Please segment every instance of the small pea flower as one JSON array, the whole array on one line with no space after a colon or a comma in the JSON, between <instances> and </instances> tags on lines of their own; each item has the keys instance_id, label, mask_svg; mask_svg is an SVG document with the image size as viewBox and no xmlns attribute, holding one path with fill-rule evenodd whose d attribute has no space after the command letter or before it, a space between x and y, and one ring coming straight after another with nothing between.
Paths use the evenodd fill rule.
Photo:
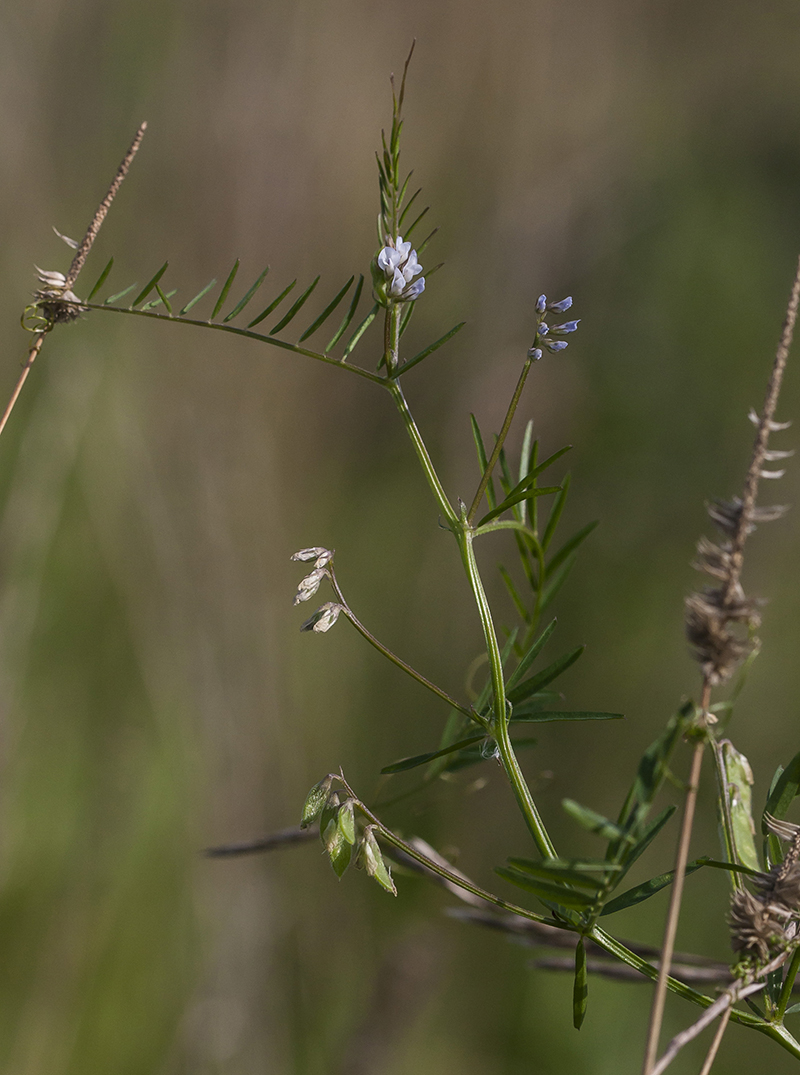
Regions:
<instances>
[{"instance_id":1,"label":"small pea flower","mask_svg":"<svg viewBox=\"0 0 800 1075\"><path fill-rule=\"evenodd\" d=\"M542 350L539 348L533 347L528 350L528 357L534 361L538 361L542 358L543 354Z\"/></svg>"},{"instance_id":2,"label":"small pea flower","mask_svg":"<svg viewBox=\"0 0 800 1075\"><path fill-rule=\"evenodd\" d=\"M576 331L580 319L553 326L549 331L556 335L564 335Z\"/></svg>"},{"instance_id":3,"label":"small pea flower","mask_svg":"<svg viewBox=\"0 0 800 1075\"><path fill-rule=\"evenodd\" d=\"M321 606L310 618L301 625L300 631L313 631L316 633L325 633L335 624L341 611L343 606L334 602L327 602Z\"/></svg>"},{"instance_id":4,"label":"small pea flower","mask_svg":"<svg viewBox=\"0 0 800 1075\"><path fill-rule=\"evenodd\" d=\"M547 309L557 313L562 313L570 309L573 303L573 297L569 296L562 300L548 304Z\"/></svg>"},{"instance_id":5,"label":"small pea flower","mask_svg":"<svg viewBox=\"0 0 800 1075\"><path fill-rule=\"evenodd\" d=\"M546 295L540 295L536 303L535 309L538 314L544 314L547 308L547 302Z\"/></svg>"},{"instance_id":6,"label":"small pea flower","mask_svg":"<svg viewBox=\"0 0 800 1075\"><path fill-rule=\"evenodd\" d=\"M373 262L373 276L376 294L383 305L388 305L392 302L407 302L418 298L425 288L425 278L419 275L423 270L410 241L404 241L399 234L394 241L390 237Z\"/></svg>"},{"instance_id":7,"label":"small pea flower","mask_svg":"<svg viewBox=\"0 0 800 1075\"><path fill-rule=\"evenodd\" d=\"M334 550L329 550L323 547L311 547L299 551L291 556L291 560L296 561L307 562L313 560L315 561L314 567L317 569L324 567L333 559Z\"/></svg>"},{"instance_id":8,"label":"small pea flower","mask_svg":"<svg viewBox=\"0 0 800 1075\"><path fill-rule=\"evenodd\" d=\"M317 591L323 579L328 576L328 572L323 568L319 568L314 570L308 575L301 580L293 602L295 606L310 599Z\"/></svg>"},{"instance_id":9,"label":"small pea flower","mask_svg":"<svg viewBox=\"0 0 800 1075\"><path fill-rule=\"evenodd\" d=\"M554 340L544 340L544 346L552 353L556 353L562 351L567 348L569 342L561 340L560 341Z\"/></svg>"}]
</instances>

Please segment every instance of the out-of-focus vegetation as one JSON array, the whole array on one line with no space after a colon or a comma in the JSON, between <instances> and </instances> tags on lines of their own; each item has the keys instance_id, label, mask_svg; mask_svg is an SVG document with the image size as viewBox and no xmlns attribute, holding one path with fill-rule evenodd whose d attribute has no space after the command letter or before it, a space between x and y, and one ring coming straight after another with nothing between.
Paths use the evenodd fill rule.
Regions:
<instances>
[{"instance_id":1,"label":"out-of-focus vegetation","mask_svg":"<svg viewBox=\"0 0 800 1075\"><path fill-rule=\"evenodd\" d=\"M391 402L370 386L255 345L98 314L52 335L0 446L0 682L2 745L0 928L0 1068L15 1075L339 1073L618 1073L639 1065L650 988L593 981L584 1030L571 1030L570 980L530 969L528 953L442 916L447 896L401 875L397 902L355 874L339 883L314 846L235 863L200 859L201 847L294 824L308 786L339 763L367 800L381 765L435 744L446 713L341 625L325 638L299 636L290 553L306 545L336 546L338 575L356 612L387 644L455 693L479 644L479 623ZM369 265L377 204L373 151L390 111L388 76L418 37L406 108L405 152L442 228L428 259L445 259L414 319L423 343L465 316L470 324L406 385L449 490L468 499L476 481L467 412L496 429L528 344L535 295L575 294L584 323L573 348L535 368L520 417L534 416L545 449L573 442L571 524L601 518L558 605L560 644L588 643L567 684L571 706L624 711L625 724L546 729L525 764L560 842L582 839L559 815L565 794L613 814L640 753L697 679L681 634L694 539L707 527L702 501L739 489L752 435L745 412L760 402L800 242L800 12L793 3L706 2L440 3L292 2L8 3L0 14L3 393L10 393L28 340L15 325L34 285L33 264L64 270L70 254L49 228L80 235L135 128L146 117L149 133L85 270L96 275L112 253L125 280L145 280L166 257L190 295L239 256L251 280L268 260L276 281L330 265L329 286ZM731 731L754 766L759 809L774 768L797 752L797 513L752 540L747 588L768 596L763 642ZM478 878L529 844L504 782L488 764L482 788L468 778L387 810L390 823L460 854L459 865ZM727 959L725 877L690 877L678 946ZM722 1048L724 1071L790 1071L794 1062L767 1041L732 1027ZM658 941L667 894L619 919L618 932ZM798 363L788 372L781 418L800 414ZM642 877L669 866L673 839L665 837L642 864ZM713 821L695 834L697 853L717 850ZM797 467L782 482L779 497L797 502ZM671 998L668 1029L695 1018ZM690 1049L673 1070L697 1069ZM499 559L504 537L482 551Z\"/></svg>"}]
</instances>

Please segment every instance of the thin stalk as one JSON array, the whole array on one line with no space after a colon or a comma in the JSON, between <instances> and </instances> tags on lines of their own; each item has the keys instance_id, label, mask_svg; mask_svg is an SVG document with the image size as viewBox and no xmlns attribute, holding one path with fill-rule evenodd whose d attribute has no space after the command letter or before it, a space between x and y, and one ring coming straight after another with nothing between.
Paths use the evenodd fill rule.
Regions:
<instances>
[{"instance_id":1,"label":"thin stalk","mask_svg":"<svg viewBox=\"0 0 800 1075\"><path fill-rule=\"evenodd\" d=\"M474 719L475 714L410 666L380 642L360 621L349 606L340 588L332 568L329 564L330 581L345 615L359 633L380 653L399 668L450 706L466 716Z\"/></svg>"},{"instance_id":2,"label":"thin stalk","mask_svg":"<svg viewBox=\"0 0 800 1075\"><path fill-rule=\"evenodd\" d=\"M13 393L0 420L0 433L1 435L15 406L31 368L42 347L46 331L39 331L29 351Z\"/></svg>"},{"instance_id":3,"label":"thin stalk","mask_svg":"<svg viewBox=\"0 0 800 1075\"><path fill-rule=\"evenodd\" d=\"M785 977L775 1014L775 1021L779 1023L783 1023L787 1007L792 994L794 983L800 968L800 946L794 952Z\"/></svg>"},{"instance_id":4,"label":"thin stalk","mask_svg":"<svg viewBox=\"0 0 800 1075\"><path fill-rule=\"evenodd\" d=\"M727 1008L720 1018L715 1034L699 1075L709 1075L712 1066L726 1029L730 1020L731 1008Z\"/></svg>"},{"instance_id":5,"label":"thin stalk","mask_svg":"<svg viewBox=\"0 0 800 1075\"><path fill-rule=\"evenodd\" d=\"M343 363L338 359L270 336L229 325L202 320L171 316L163 313L100 304L82 303L85 309L98 310L156 319L171 324L187 324L234 334L267 343L273 346L323 362L353 373L374 383L382 386L386 384L385 378L351 364Z\"/></svg>"},{"instance_id":6,"label":"thin stalk","mask_svg":"<svg viewBox=\"0 0 800 1075\"><path fill-rule=\"evenodd\" d=\"M701 738L695 745L692 756L689 780L687 788L681 830L676 854L675 869L665 930L658 977L651 1010L643 1071L643 1075L650 1075L656 1063L658 1044L663 1018L669 972L673 954L681 903L698 790L705 739ZM702 713L706 713L710 699L710 686L707 681L704 685L701 705Z\"/></svg>"},{"instance_id":7,"label":"thin stalk","mask_svg":"<svg viewBox=\"0 0 800 1075\"><path fill-rule=\"evenodd\" d=\"M466 572L477 604L485 639L491 674L494 716L493 730L503 766L527 826L541 855L545 858L556 858L557 853L544 825L519 765L509 736L502 659L495 627L473 549L472 532L466 529L459 536L459 543Z\"/></svg>"},{"instance_id":8,"label":"thin stalk","mask_svg":"<svg viewBox=\"0 0 800 1075\"><path fill-rule=\"evenodd\" d=\"M482 477L470 508L467 514L467 521L471 524L477 512L494 468L498 460L512 423L529 372L534 360L527 356L507 412L504 422Z\"/></svg>"},{"instance_id":9,"label":"thin stalk","mask_svg":"<svg viewBox=\"0 0 800 1075\"><path fill-rule=\"evenodd\" d=\"M405 426L414 446L417 455L440 510L452 528L459 526L459 520L449 501L446 493L439 479L427 449L409 408L400 384L394 380L386 381L379 379L381 384L385 384L392 395Z\"/></svg>"},{"instance_id":10,"label":"thin stalk","mask_svg":"<svg viewBox=\"0 0 800 1075\"><path fill-rule=\"evenodd\" d=\"M343 776L339 774L338 779L357 804L359 809L380 832L387 842L427 869L463 890L479 897L492 905L520 916L528 920L555 925L561 928L568 928L546 917L504 900L467 879L462 875L449 871L405 842L383 824L380 820L356 795Z\"/></svg>"}]
</instances>

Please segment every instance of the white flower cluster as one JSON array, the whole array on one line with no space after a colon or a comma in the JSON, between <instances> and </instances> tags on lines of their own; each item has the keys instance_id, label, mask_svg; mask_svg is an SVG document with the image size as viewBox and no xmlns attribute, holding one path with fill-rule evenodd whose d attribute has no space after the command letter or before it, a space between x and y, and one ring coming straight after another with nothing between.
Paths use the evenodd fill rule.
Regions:
<instances>
[{"instance_id":1,"label":"white flower cluster","mask_svg":"<svg viewBox=\"0 0 800 1075\"><path fill-rule=\"evenodd\" d=\"M314 561L314 568L300 583L293 603L297 605L310 599L317 591L323 579L330 576L327 566L333 559L334 552L323 547L311 547L299 551L290 558L294 561L306 562ZM306 621L301 626L300 631L327 632L335 623L343 607L336 602L326 602Z\"/></svg>"},{"instance_id":2,"label":"white flower cluster","mask_svg":"<svg viewBox=\"0 0 800 1075\"><path fill-rule=\"evenodd\" d=\"M387 239L387 245L382 248L377 258L377 265L383 276L381 290L387 299L397 302L411 301L419 297L425 287L425 278L419 275L423 270L418 261L417 254L410 241L405 241L399 234L394 241Z\"/></svg>"}]
</instances>

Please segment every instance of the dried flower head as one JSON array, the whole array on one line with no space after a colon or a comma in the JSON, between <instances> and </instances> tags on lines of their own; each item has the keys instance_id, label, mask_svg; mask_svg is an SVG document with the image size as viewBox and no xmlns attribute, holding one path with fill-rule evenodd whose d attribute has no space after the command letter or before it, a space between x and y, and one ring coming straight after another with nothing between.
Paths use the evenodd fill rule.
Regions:
<instances>
[{"instance_id":1,"label":"dried flower head","mask_svg":"<svg viewBox=\"0 0 800 1075\"><path fill-rule=\"evenodd\" d=\"M79 298L66 285L66 278L62 273L41 270L36 266L38 279L44 286L34 293L35 300L44 317L51 323L68 323L77 319L86 308L81 306Z\"/></svg>"},{"instance_id":2,"label":"dried flower head","mask_svg":"<svg viewBox=\"0 0 800 1075\"><path fill-rule=\"evenodd\" d=\"M323 579L328 576L328 572L323 568L317 568L301 580L293 602L295 606L310 599L317 591Z\"/></svg>"}]
</instances>

